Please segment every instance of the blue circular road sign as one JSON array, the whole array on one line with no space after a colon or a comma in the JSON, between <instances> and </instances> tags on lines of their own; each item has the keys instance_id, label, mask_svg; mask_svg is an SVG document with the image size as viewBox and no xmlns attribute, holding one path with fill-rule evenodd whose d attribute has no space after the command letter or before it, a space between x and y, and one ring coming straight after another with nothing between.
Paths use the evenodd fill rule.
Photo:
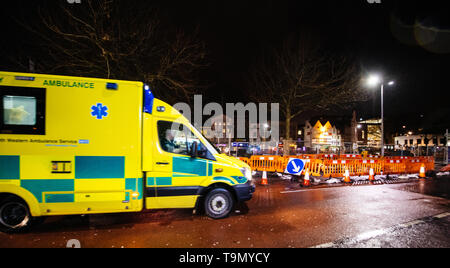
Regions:
<instances>
[{"instance_id":1,"label":"blue circular road sign","mask_svg":"<svg viewBox=\"0 0 450 268\"><path fill-rule=\"evenodd\" d=\"M305 165L303 160L294 158L290 159L285 172L289 174L295 175L299 175L303 170Z\"/></svg>"}]
</instances>

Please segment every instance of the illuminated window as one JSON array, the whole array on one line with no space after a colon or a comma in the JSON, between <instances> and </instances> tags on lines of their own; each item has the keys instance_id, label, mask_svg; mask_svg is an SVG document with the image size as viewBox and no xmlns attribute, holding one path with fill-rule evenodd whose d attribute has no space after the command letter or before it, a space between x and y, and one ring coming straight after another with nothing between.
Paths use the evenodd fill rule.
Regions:
<instances>
[{"instance_id":1,"label":"illuminated window","mask_svg":"<svg viewBox=\"0 0 450 268\"><path fill-rule=\"evenodd\" d=\"M4 114L3 123L7 125L26 125L28 126L36 124L36 97L12 96L3 96L3 104Z\"/></svg>"},{"instance_id":2,"label":"illuminated window","mask_svg":"<svg viewBox=\"0 0 450 268\"><path fill-rule=\"evenodd\" d=\"M45 106L46 94L44 88L32 88L20 87L0 86L0 133L5 134L20 134L45 135Z\"/></svg>"}]
</instances>

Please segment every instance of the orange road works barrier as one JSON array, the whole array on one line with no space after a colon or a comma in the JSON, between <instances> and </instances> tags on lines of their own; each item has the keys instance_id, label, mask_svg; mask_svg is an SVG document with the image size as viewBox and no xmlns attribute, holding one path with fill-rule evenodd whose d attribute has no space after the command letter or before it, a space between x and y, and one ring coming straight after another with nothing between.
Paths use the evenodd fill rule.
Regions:
<instances>
[{"instance_id":1,"label":"orange road works barrier","mask_svg":"<svg viewBox=\"0 0 450 268\"><path fill-rule=\"evenodd\" d=\"M308 170L310 175L315 176L321 176L321 173L323 169L323 161L318 159L307 159L299 158L303 160L305 164L303 172L303 174L306 174L306 170Z\"/></svg>"},{"instance_id":2,"label":"orange road works barrier","mask_svg":"<svg viewBox=\"0 0 450 268\"><path fill-rule=\"evenodd\" d=\"M295 158L302 159L305 164L303 176L308 168L310 176L316 176L346 178L346 170L352 176L369 175L371 168L374 174L416 174L420 173L420 169L424 165L426 170L434 170L435 165L435 161L433 157L390 157L380 158L376 156L371 156L363 158L359 155L301 155L297 156L253 156L250 158L238 158L245 162L251 167L253 171L260 171L284 173L288 164L290 158Z\"/></svg>"},{"instance_id":3,"label":"orange road works barrier","mask_svg":"<svg viewBox=\"0 0 450 268\"><path fill-rule=\"evenodd\" d=\"M350 163L352 161L348 160L325 160L323 166L323 171L324 177L343 177L345 172L345 170Z\"/></svg>"},{"instance_id":4,"label":"orange road works barrier","mask_svg":"<svg viewBox=\"0 0 450 268\"><path fill-rule=\"evenodd\" d=\"M426 168L426 166L424 162L419 159L411 159L406 161L406 173L420 173L422 166L425 168Z\"/></svg>"},{"instance_id":5,"label":"orange road works barrier","mask_svg":"<svg viewBox=\"0 0 450 268\"><path fill-rule=\"evenodd\" d=\"M337 160L339 157L339 155L331 154L323 154L325 155L320 155L320 158L318 159L322 159Z\"/></svg>"},{"instance_id":6,"label":"orange road works barrier","mask_svg":"<svg viewBox=\"0 0 450 268\"><path fill-rule=\"evenodd\" d=\"M249 164L250 160L249 158L245 157L239 157L238 159L242 161L247 164Z\"/></svg>"},{"instance_id":7,"label":"orange road works barrier","mask_svg":"<svg viewBox=\"0 0 450 268\"><path fill-rule=\"evenodd\" d=\"M406 161L408 160L395 159L397 160L391 159L386 159L384 162L384 166L383 170L385 174L403 174L407 172L407 168Z\"/></svg>"},{"instance_id":8,"label":"orange road works barrier","mask_svg":"<svg viewBox=\"0 0 450 268\"><path fill-rule=\"evenodd\" d=\"M284 173L289 162L290 157L278 157L276 161L275 162L275 166L276 172L283 173Z\"/></svg>"},{"instance_id":9,"label":"orange road works barrier","mask_svg":"<svg viewBox=\"0 0 450 268\"><path fill-rule=\"evenodd\" d=\"M251 166L252 170L259 171L276 172L276 164L279 157L280 156L252 156L250 159L248 164Z\"/></svg>"},{"instance_id":10,"label":"orange road works barrier","mask_svg":"<svg viewBox=\"0 0 450 268\"><path fill-rule=\"evenodd\" d=\"M355 159L362 159L362 156L360 155L351 154L347 154L345 155L341 155L341 157L339 158L344 159L350 159L348 160Z\"/></svg>"}]
</instances>

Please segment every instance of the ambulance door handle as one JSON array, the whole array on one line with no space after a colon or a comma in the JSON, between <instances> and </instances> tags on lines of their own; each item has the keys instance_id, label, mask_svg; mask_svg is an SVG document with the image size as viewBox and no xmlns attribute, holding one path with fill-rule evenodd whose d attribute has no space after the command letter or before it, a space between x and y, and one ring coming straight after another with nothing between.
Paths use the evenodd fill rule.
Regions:
<instances>
[{"instance_id":1,"label":"ambulance door handle","mask_svg":"<svg viewBox=\"0 0 450 268\"><path fill-rule=\"evenodd\" d=\"M160 165L169 165L169 163L167 162L158 162L155 164Z\"/></svg>"}]
</instances>

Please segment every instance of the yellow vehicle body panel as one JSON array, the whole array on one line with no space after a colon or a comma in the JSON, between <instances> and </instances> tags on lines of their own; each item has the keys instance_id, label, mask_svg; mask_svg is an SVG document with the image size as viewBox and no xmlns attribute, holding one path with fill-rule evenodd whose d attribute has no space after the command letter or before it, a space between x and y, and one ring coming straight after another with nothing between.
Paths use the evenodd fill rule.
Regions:
<instances>
[{"instance_id":1,"label":"yellow vehicle body panel","mask_svg":"<svg viewBox=\"0 0 450 268\"><path fill-rule=\"evenodd\" d=\"M45 135L14 134L0 133L0 161L16 163L11 169L19 167L18 176L13 184L20 186L22 192L27 191L34 197L26 203L38 203L39 210L32 211L33 216L65 214L79 214L105 212L137 211L142 209L142 194L137 198L131 197L132 192L138 191L136 181L143 178L141 167L141 120L139 116L142 109L142 95L143 83L76 77L0 72L1 86L25 91L29 88L45 89ZM108 114L100 119L92 114L97 104L102 104ZM117 90L106 89L107 82L119 85ZM18 80L17 77L33 77L33 81L27 80ZM4 180L0 187L0 192L6 191ZM8 189L13 194L23 196L16 190Z\"/></svg>"},{"instance_id":2,"label":"yellow vehicle body panel","mask_svg":"<svg viewBox=\"0 0 450 268\"><path fill-rule=\"evenodd\" d=\"M162 149L158 134L158 121L175 122L186 126L204 144L209 142L176 109L157 99L152 99L151 112L145 112L144 84L140 82L35 74L0 72L0 111L1 120L0 129L0 194L7 193L19 196L27 203L33 216L104 213L140 211L144 209L179 208L193 208L206 188L219 184L233 187L249 183L240 169L249 167L245 163L216 153L208 160L170 153ZM18 127L5 121L30 116L23 111L24 107L17 106L10 100L16 96L36 100L37 113L34 126ZM13 117L19 112L23 117Z\"/></svg>"}]
</instances>

